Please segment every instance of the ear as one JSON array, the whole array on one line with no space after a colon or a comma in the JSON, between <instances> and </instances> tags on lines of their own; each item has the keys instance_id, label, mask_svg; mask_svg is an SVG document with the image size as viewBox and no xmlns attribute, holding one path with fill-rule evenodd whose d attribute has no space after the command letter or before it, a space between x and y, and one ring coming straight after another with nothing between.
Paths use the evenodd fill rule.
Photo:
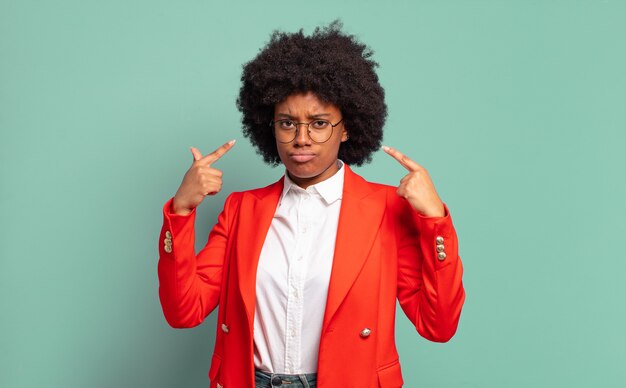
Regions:
<instances>
[{"instance_id":1,"label":"ear","mask_svg":"<svg viewBox=\"0 0 626 388\"><path fill-rule=\"evenodd\" d=\"M343 127L341 137L341 142L344 142L348 140L349 138L348 132L344 125Z\"/></svg>"}]
</instances>

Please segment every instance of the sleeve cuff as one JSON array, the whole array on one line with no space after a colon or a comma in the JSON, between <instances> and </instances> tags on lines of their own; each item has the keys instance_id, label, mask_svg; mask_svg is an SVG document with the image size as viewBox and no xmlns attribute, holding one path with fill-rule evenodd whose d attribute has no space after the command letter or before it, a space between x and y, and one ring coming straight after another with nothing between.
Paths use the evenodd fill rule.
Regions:
<instances>
[{"instance_id":1,"label":"sleeve cuff","mask_svg":"<svg viewBox=\"0 0 626 388\"><path fill-rule=\"evenodd\" d=\"M414 220L418 223L423 248L428 252L427 256L434 257L434 262L435 270L441 269L457 259L458 253L458 244L456 234L447 205L444 203L445 216L439 217L427 217L422 215L416 211L414 213Z\"/></svg>"},{"instance_id":2,"label":"sleeve cuff","mask_svg":"<svg viewBox=\"0 0 626 388\"><path fill-rule=\"evenodd\" d=\"M175 232L179 231L186 226L190 222L195 221L196 211L195 207L188 215L180 215L173 212L173 198L170 198L165 204L163 208L164 224L168 225L171 229L171 234L176 234Z\"/></svg>"},{"instance_id":3,"label":"sleeve cuff","mask_svg":"<svg viewBox=\"0 0 626 388\"><path fill-rule=\"evenodd\" d=\"M174 246L188 245L192 247L194 246L194 238L195 240L194 228L196 213L195 209L190 213L186 215L179 215L174 213L172 208L173 198L172 198L167 201L163 207L163 225L160 238L163 252L165 254L174 256Z\"/></svg>"}]
</instances>

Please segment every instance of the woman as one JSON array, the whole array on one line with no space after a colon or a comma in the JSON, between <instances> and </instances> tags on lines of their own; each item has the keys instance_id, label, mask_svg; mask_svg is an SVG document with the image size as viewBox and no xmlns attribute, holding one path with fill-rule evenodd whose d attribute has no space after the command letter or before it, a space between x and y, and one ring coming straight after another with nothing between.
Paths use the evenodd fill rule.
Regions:
<instances>
[{"instance_id":1,"label":"woman","mask_svg":"<svg viewBox=\"0 0 626 388\"><path fill-rule=\"evenodd\" d=\"M194 251L195 209L205 197L221 191L222 172L211 166L235 145L232 140L204 157L198 149L192 148L193 162L174 197L165 204L159 263L160 297L165 317L171 326L181 328L197 326L219 305L215 348L209 373L212 387L359 387L400 387L403 383L394 338L396 298L420 334L431 341L446 342L455 334L465 296L462 281L462 265L457 252L457 238L448 210L439 197L426 170L398 151L384 146L384 150L409 171L396 187L367 182L348 167L371 161L371 154L380 147L386 112L384 92L375 73L370 51L353 37L342 33L337 22L308 36L275 32L266 47L244 68L238 106L243 115L244 133L269 165L283 164L287 172L279 181L263 188L230 194L204 248L196 255Z\"/></svg>"}]
</instances>

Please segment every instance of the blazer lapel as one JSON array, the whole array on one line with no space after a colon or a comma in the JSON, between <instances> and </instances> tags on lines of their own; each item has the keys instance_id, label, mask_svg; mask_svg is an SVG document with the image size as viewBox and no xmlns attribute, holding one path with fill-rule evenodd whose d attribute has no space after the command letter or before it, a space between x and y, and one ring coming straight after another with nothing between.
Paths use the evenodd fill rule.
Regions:
<instances>
[{"instance_id":1,"label":"blazer lapel","mask_svg":"<svg viewBox=\"0 0 626 388\"><path fill-rule=\"evenodd\" d=\"M236 246L236 264L240 290L251 331L253 326L256 290L256 274L261 251L278 204L283 187L284 177L273 184L262 189L244 193L240 209L241 215Z\"/></svg>"},{"instance_id":2,"label":"blazer lapel","mask_svg":"<svg viewBox=\"0 0 626 388\"><path fill-rule=\"evenodd\" d=\"M345 165L346 171L342 202L340 211L334 256L322 332L326 329L333 316L341 304L358 275L368 256L369 251L380 226L385 207L385 198L375 194L384 194L384 190L376 190L369 184Z\"/></svg>"}]
</instances>

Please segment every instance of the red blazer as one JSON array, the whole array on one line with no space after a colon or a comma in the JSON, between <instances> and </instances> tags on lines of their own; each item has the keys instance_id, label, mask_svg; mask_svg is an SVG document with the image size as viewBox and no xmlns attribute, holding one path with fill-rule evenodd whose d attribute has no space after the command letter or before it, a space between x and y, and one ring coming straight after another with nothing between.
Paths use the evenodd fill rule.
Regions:
<instances>
[{"instance_id":1,"label":"red blazer","mask_svg":"<svg viewBox=\"0 0 626 388\"><path fill-rule=\"evenodd\" d=\"M408 202L397 195L395 187L367 182L345 165L345 181L338 226L336 244L319 348L318 371L318 387L390 388L401 387L403 383L394 336L396 299L421 336L431 341L446 342L453 336L456 330L465 296L462 280L462 265L457 250L457 237L447 208L445 217L425 218L414 211ZM187 328L197 326L219 305L215 348L209 373L212 388L254 388L253 343L256 270L261 250L282 192L283 178L277 182L261 189L233 193L229 196L205 247L196 255L194 251L194 233L195 211L186 217L170 213L171 199L164 206L164 222L159 242L160 257L158 267L160 300L166 320L174 328Z\"/></svg>"}]
</instances>

